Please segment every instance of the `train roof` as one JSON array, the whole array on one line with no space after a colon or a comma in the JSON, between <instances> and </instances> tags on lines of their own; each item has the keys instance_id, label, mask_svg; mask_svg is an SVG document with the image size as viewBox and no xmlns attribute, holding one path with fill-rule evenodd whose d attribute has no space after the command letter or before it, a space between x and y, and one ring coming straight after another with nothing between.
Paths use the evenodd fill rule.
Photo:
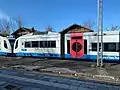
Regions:
<instances>
[{"instance_id":1,"label":"train roof","mask_svg":"<svg viewBox=\"0 0 120 90\"><path fill-rule=\"evenodd\" d=\"M119 35L120 33L120 31L103 31L103 34L106 35ZM85 36L96 36L97 34L97 32L86 32L82 34ZM69 36L71 33L67 34L65 34Z\"/></svg>"},{"instance_id":2,"label":"train roof","mask_svg":"<svg viewBox=\"0 0 120 90\"><path fill-rule=\"evenodd\" d=\"M44 36L48 35L46 36L50 35L48 36L55 35L60 35L60 33L56 32L48 32L44 33L30 33L26 35L21 36L18 38L25 38L29 36L31 37L32 36ZM106 35L119 35L120 33L120 31L103 31L103 34ZM97 32L86 32L82 34L85 36L97 36ZM68 36L71 34L71 33L67 34L64 34Z\"/></svg>"},{"instance_id":3,"label":"train roof","mask_svg":"<svg viewBox=\"0 0 120 90\"><path fill-rule=\"evenodd\" d=\"M11 40L15 40L16 39L12 36L8 36L7 39Z\"/></svg>"},{"instance_id":4,"label":"train roof","mask_svg":"<svg viewBox=\"0 0 120 90\"><path fill-rule=\"evenodd\" d=\"M103 35L119 35L120 33L120 31L103 31ZM97 36L97 33L99 32L88 32L84 33L84 36ZM101 33L100 34L101 36Z\"/></svg>"},{"instance_id":5,"label":"train roof","mask_svg":"<svg viewBox=\"0 0 120 90\"><path fill-rule=\"evenodd\" d=\"M111 35L119 35L120 33L120 31L105 31L102 33L106 34Z\"/></svg>"},{"instance_id":6,"label":"train roof","mask_svg":"<svg viewBox=\"0 0 120 90\"><path fill-rule=\"evenodd\" d=\"M47 36L56 35L60 35L60 33L56 32L49 32L47 33L38 33L40 34L36 33L30 33L26 35L21 36L18 38L23 38L35 36Z\"/></svg>"},{"instance_id":7,"label":"train roof","mask_svg":"<svg viewBox=\"0 0 120 90\"><path fill-rule=\"evenodd\" d=\"M0 36L0 38L6 38L7 40L7 37Z\"/></svg>"}]
</instances>

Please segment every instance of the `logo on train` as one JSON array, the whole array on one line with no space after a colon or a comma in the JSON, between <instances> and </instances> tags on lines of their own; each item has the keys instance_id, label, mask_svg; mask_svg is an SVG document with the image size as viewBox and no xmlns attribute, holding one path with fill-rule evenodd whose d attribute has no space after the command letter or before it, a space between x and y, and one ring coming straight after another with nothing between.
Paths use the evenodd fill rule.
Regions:
<instances>
[{"instance_id":1,"label":"logo on train","mask_svg":"<svg viewBox=\"0 0 120 90\"><path fill-rule=\"evenodd\" d=\"M70 54L71 56L76 58L77 57L83 57L84 53L84 45L83 34L81 33L73 33L71 34L70 47Z\"/></svg>"},{"instance_id":2,"label":"logo on train","mask_svg":"<svg viewBox=\"0 0 120 90\"><path fill-rule=\"evenodd\" d=\"M76 52L80 52L78 51L82 50L82 45L78 42L76 42L72 44L72 50Z\"/></svg>"}]
</instances>

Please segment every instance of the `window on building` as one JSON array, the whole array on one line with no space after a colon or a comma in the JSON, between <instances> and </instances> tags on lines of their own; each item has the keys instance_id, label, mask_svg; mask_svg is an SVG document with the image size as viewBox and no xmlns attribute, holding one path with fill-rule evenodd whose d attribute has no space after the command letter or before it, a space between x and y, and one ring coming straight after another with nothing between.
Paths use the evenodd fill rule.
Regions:
<instances>
[{"instance_id":1,"label":"window on building","mask_svg":"<svg viewBox=\"0 0 120 90\"><path fill-rule=\"evenodd\" d=\"M8 46L7 48L7 43L4 39L4 46L7 50Z\"/></svg>"},{"instance_id":2,"label":"window on building","mask_svg":"<svg viewBox=\"0 0 120 90\"><path fill-rule=\"evenodd\" d=\"M38 47L39 47L38 41L32 41L32 46L33 48Z\"/></svg>"},{"instance_id":3,"label":"window on building","mask_svg":"<svg viewBox=\"0 0 120 90\"><path fill-rule=\"evenodd\" d=\"M30 48L31 46L31 42L25 42L25 48Z\"/></svg>"}]
</instances>

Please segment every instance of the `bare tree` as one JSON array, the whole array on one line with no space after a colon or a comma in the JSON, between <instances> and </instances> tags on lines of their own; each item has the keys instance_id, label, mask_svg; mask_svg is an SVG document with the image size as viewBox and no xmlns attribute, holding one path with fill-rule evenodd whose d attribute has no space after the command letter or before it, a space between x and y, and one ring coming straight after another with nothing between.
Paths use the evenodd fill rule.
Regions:
<instances>
[{"instance_id":1,"label":"bare tree","mask_svg":"<svg viewBox=\"0 0 120 90\"><path fill-rule=\"evenodd\" d=\"M111 31L114 31L119 29L120 27L118 26L112 26L111 29Z\"/></svg>"},{"instance_id":2,"label":"bare tree","mask_svg":"<svg viewBox=\"0 0 120 90\"><path fill-rule=\"evenodd\" d=\"M11 32L13 32L14 31L16 27L16 23L15 20L11 19L12 18L7 19L5 18L1 18L0 21L0 34L4 36L9 36Z\"/></svg>"},{"instance_id":3,"label":"bare tree","mask_svg":"<svg viewBox=\"0 0 120 90\"><path fill-rule=\"evenodd\" d=\"M93 28L95 24L95 22L90 20L87 20L83 22L83 26L90 29L94 29Z\"/></svg>"},{"instance_id":4,"label":"bare tree","mask_svg":"<svg viewBox=\"0 0 120 90\"><path fill-rule=\"evenodd\" d=\"M109 28L104 29L107 31L115 31L120 29L120 26L114 25L113 25Z\"/></svg>"},{"instance_id":5,"label":"bare tree","mask_svg":"<svg viewBox=\"0 0 120 90\"><path fill-rule=\"evenodd\" d=\"M22 19L19 15L17 23L18 24L18 28L21 28L23 26Z\"/></svg>"},{"instance_id":6,"label":"bare tree","mask_svg":"<svg viewBox=\"0 0 120 90\"><path fill-rule=\"evenodd\" d=\"M47 26L46 29L46 31L53 31L53 28L51 26Z\"/></svg>"},{"instance_id":7,"label":"bare tree","mask_svg":"<svg viewBox=\"0 0 120 90\"><path fill-rule=\"evenodd\" d=\"M9 22L5 19L1 19L0 22L0 31L1 35L5 36L9 36L10 34L10 26L11 28L10 22Z\"/></svg>"}]
</instances>

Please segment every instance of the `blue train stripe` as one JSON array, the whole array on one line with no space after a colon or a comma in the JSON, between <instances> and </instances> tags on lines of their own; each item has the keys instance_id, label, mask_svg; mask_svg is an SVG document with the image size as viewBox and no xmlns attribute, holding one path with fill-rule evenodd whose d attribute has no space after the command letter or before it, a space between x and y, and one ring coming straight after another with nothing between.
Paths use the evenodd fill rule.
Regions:
<instances>
[{"instance_id":1,"label":"blue train stripe","mask_svg":"<svg viewBox=\"0 0 120 90\"><path fill-rule=\"evenodd\" d=\"M48 53L25 53L19 52L21 53L16 53L16 56L27 56L40 57L52 57L61 58L61 55L60 54ZM120 60L120 56L111 56L103 55L103 59L106 60L115 61L119 61ZM77 57L79 60L79 58L82 59L89 59L96 60L97 59L97 55L88 55L86 54L82 57ZM69 58L67 59L72 58L74 58L70 56L72 55L68 54L65 54L65 58ZM75 56L75 58L76 58L76 57Z\"/></svg>"},{"instance_id":2,"label":"blue train stripe","mask_svg":"<svg viewBox=\"0 0 120 90\"><path fill-rule=\"evenodd\" d=\"M103 59L106 60L115 61L119 61L120 60L120 56L113 56L103 55ZM85 59L89 59L96 60L97 59L97 55L86 55L86 54L82 57L77 57L77 58ZM65 57L66 58L72 58L70 54L66 54ZM76 57L75 57L75 58L76 58Z\"/></svg>"},{"instance_id":3,"label":"blue train stripe","mask_svg":"<svg viewBox=\"0 0 120 90\"><path fill-rule=\"evenodd\" d=\"M16 53L16 56L27 56L40 57L59 57L60 59L61 55L59 54L55 54L51 53L53 54L49 53L23 53L19 52L21 53Z\"/></svg>"},{"instance_id":4,"label":"blue train stripe","mask_svg":"<svg viewBox=\"0 0 120 90\"><path fill-rule=\"evenodd\" d=\"M0 56L7 56L7 53L5 52L0 52Z\"/></svg>"}]
</instances>

